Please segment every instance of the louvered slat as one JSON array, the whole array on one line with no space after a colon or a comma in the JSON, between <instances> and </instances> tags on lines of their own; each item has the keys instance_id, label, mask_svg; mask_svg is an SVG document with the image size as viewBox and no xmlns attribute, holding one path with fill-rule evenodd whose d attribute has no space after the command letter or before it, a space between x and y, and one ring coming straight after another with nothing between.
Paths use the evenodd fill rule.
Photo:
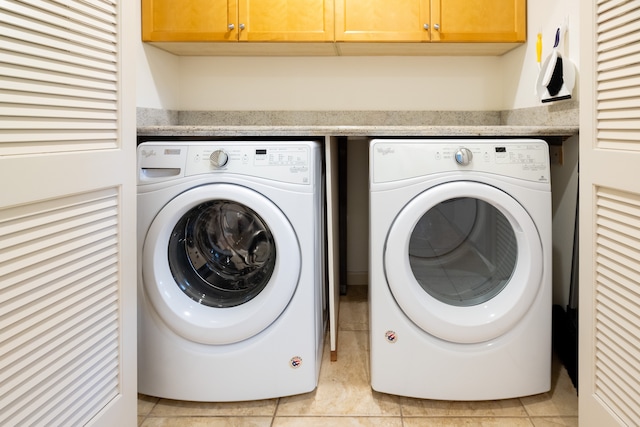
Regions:
<instances>
[{"instance_id":1,"label":"louvered slat","mask_svg":"<svg viewBox=\"0 0 640 427\"><path fill-rule=\"evenodd\" d=\"M599 28L598 49L602 50L604 43L610 40L618 39L624 35L634 32L633 23L640 18L640 11L637 4L633 2L625 2L616 9L612 9L609 13L600 15L598 21Z\"/></svg>"},{"instance_id":2,"label":"louvered slat","mask_svg":"<svg viewBox=\"0 0 640 427\"><path fill-rule=\"evenodd\" d=\"M620 347L620 343L615 340L615 335L607 335L608 330L597 334L599 339L596 354L599 356L596 365L598 369L598 373L596 379L596 387L608 390L610 394L615 395L612 405L618 408L618 413L623 414L622 418L626 420L628 425L637 425L640 420L640 414L636 413L637 407L632 403L638 400L638 392L633 387L637 382L637 378L630 378L629 373L634 371L633 366L623 359L615 358L615 355L619 353ZM611 384L616 384L615 388L611 387Z\"/></svg>"},{"instance_id":3,"label":"louvered slat","mask_svg":"<svg viewBox=\"0 0 640 427\"><path fill-rule=\"evenodd\" d=\"M33 71L46 73L42 83L48 83L48 78L45 76L50 73L54 75L59 74L65 74L74 81L70 86L72 89L75 85L75 80L79 81L81 87L84 87L83 81L89 78L96 79L105 82L114 82L116 79L112 71L92 68L83 67L76 64L59 61L52 59L33 56L14 51L6 51L1 49L4 46L0 45L0 63L12 65L25 70L25 72ZM0 33L0 40L4 40L5 38Z\"/></svg>"},{"instance_id":4,"label":"louvered slat","mask_svg":"<svg viewBox=\"0 0 640 427\"><path fill-rule=\"evenodd\" d=\"M10 106L0 106L0 114L7 113L6 116L13 116L22 117L26 116L35 117L48 117L54 119L60 119L68 117L69 110L58 107L52 107L15 104ZM117 114L113 111L105 111L86 109L81 109L77 108L72 112L77 119L86 120L106 120L112 123L117 119Z\"/></svg>"},{"instance_id":5,"label":"louvered slat","mask_svg":"<svg viewBox=\"0 0 640 427\"><path fill-rule=\"evenodd\" d=\"M620 6L625 4L629 0L597 0L596 4L598 5L597 12L597 16L599 17L605 14L612 9Z\"/></svg>"},{"instance_id":6,"label":"louvered slat","mask_svg":"<svg viewBox=\"0 0 640 427\"><path fill-rule=\"evenodd\" d=\"M640 72L640 36L638 30L640 26L640 1L598 1L597 30L597 111L598 119L597 132L598 144L600 148L627 150L640 150L640 142L638 136L640 129Z\"/></svg>"},{"instance_id":7,"label":"louvered slat","mask_svg":"<svg viewBox=\"0 0 640 427\"><path fill-rule=\"evenodd\" d=\"M96 92L94 98L85 98L75 97L71 88L68 93L63 95L55 93L60 89L55 85L50 84L45 86L40 87L41 92L37 93L25 91L20 91L18 85L11 85L17 89L16 91L5 90L0 91L0 99L5 99L13 101L2 107L3 111L9 113L14 106L28 105L37 108L49 107L58 108L64 108L70 111L70 118L77 110L88 109L114 112L112 108L113 100L104 97L104 93ZM27 89L30 85L21 85L21 88ZM32 116L17 116L23 118L29 118ZM8 86L11 82L4 83Z\"/></svg>"},{"instance_id":8,"label":"louvered slat","mask_svg":"<svg viewBox=\"0 0 640 427\"><path fill-rule=\"evenodd\" d=\"M637 364L640 356L640 260L640 195L606 188L598 188L596 195L596 212L595 319L596 337L595 386L597 395L614 413L630 425L640 425L640 419L640 371Z\"/></svg>"},{"instance_id":9,"label":"louvered slat","mask_svg":"<svg viewBox=\"0 0 640 427\"><path fill-rule=\"evenodd\" d=\"M640 75L625 76L619 74L616 79L609 80L605 81L599 85L599 90L607 91L620 89L629 90L633 91L633 88L637 87L640 83Z\"/></svg>"},{"instance_id":10,"label":"louvered slat","mask_svg":"<svg viewBox=\"0 0 640 427\"><path fill-rule=\"evenodd\" d=\"M10 130L26 129L39 130L83 130L103 130L111 129L115 131L118 126L112 122L106 125L97 120L85 120L74 118L75 119L65 118L32 118L21 118L10 121L0 122L0 131L7 129Z\"/></svg>"},{"instance_id":11,"label":"louvered slat","mask_svg":"<svg viewBox=\"0 0 640 427\"><path fill-rule=\"evenodd\" d=\"M16 16L21 16L43 24L49 23L52 28L52 36L61 35L58 31L63 30L81 36L89 36L98 40L105 40L115 44L115 9L109 10L94 9L95 13L85 13L91 9L83 8L83 2L73 1L67 1L65 7L53 2L47 2L39 0L4 0L2 9Z\"/></svg>"},{"instance_id":12,"label":"louvered slat","mask_svg":"<svg viewBox=\"0 0 640 427\"><path fill-rule=\"evenodd\" d=\"M602 331L603 335L608 336L625 343L630 343L634 349L633 353L637 354L640 347L640 342L637 335L633 335L628 329L621 326L613 322L607 321L605 316L603 316L604 311L601 311L598 315L598 320L602 320L599 324L599 331Z\"/></svg>"},{"instance_id":13,"label":"louvered slat","mask_svg":"<svg viewBox=\"0 0 640 427\"><path fill-rule=\"evenodd\" d=\"M14 15L10 21L11 25L7 24L4 33L7 39L5 43L9 43L9 39L15 39L19 40L28 37L31 43L42 46L46 46L58 50L63 50L78 55L105 61L113 61L114 46L113 41L106 41L98 40L88 37L77 37L73 40L65 40L66 32L62 30L55 31L53 34L47 34L43 32L51 29L47 26ZM3 20L9 21L10 16L5 16ZM12 50L7 44L3 47L8 50Z\"/></svg>"},{"instance_id":14,"label":"louvered slat","mask_svg":"<svg viewBox=\"0 0 640 427\"><path fill-rule=\"evenodd\" d=\"M5 0L0 3L0 114L4 118L0 123L0 155L15 155L42 152L56 152L111 149L118 145L117 87L118 67L117 57L116 4L112 1L49 0Z\"/></svg>"},{"instance_id":15,"label":"louvered slat","mask_svg":"<svg viewBox=\"0 0 640 427\"><path fill-rule=\"evenodd\" d=\"M0 408L0 425L83 425L120 392L120 332L118 256L119 196L117 188L6 209L0 212L0 365Z\"/></svg>"},{"instance_id":16,"label":"louvered slat","mask_svg":"<svg viewBox=\"0 0 640 427\"><path fill-rule=\"evenodd\" d=\"M637 390L633 388L637 382L640 372L631 364L627 360L617 357L621 346L621 343L613 332L609 330L599 335L600 350L606 347L607 351L601 351L602 363L603 370L609 369L607 376L612 377L616 377L619 393L625 396L627 402L639 401L640 394ZM627 405L629 409L633 412L633 406ZM633 413L636 419L640 419L637 414Z\"/></svg>"},{"instance_id":17,"label":"louvered slat","mask_svg":"<svg viewBox=\"0 0 640 427\"><path fill-rule=\"evenodd\" d=\"M105 130L93 131L75 131L66 129L61 131L51 130L25 130L12 135L8 142L0 141L0 150L7 154L6 155L19 153L23 154L59 151L70 151L79 150L81 146L85 146L90 145L92 149L108 148L113 146L113 132ZM39 143L37 147L32 144L27 146L25 143L35 143ZM0 131L0 136L7 132Z\"/></svg>"},{"instance_id":18,"label":"louvered slat","mask_svg":"<svg viewBox=\"0 0 640 427\"><path fill-rule=\"evenodd\" d=\"M21 66L24 64L11 64L3 61L0 65L0 74L8 78L17 79L23 81L23 83L36 82L46 82L52 85L64 85L69 88L84 88L92 90L108 91L113 98L116 90L115 80L101 80L89 78L88 76L72 76L62 73L57 73L50 70L41 70L34 68L26 69Z\"/></svg>"},{"instance_id":19,"label":"louvered slat","mask_svg":"<svg viewBox=\"0 0 640 427\"><path fill-rule=\"evenodd\" d=\"M637 302L625 301L624 296L630 294L623 289L619 293L616 287L608 287L604 286L601 292L597 296L597 300L600 305L599 315L605 315L609 322L599 323L599 327L622 332L617 334L621 337L637 337L640 329L637 323L638 317L633 311L633 303ZM612 356L619 360L621 354L628 353L631 357L626 359L629 361L635 361L640 354L639 348L633 343L637 343L637 339L624 339L624 351ZM636 383L640 382L640 376L636 374L638 369L635 363L630 363L632 375L636 380ZM607 280L603 278L603 283L606 284ZM615 282L609 281L609 286Z\"/></svg>"}]
</instances>

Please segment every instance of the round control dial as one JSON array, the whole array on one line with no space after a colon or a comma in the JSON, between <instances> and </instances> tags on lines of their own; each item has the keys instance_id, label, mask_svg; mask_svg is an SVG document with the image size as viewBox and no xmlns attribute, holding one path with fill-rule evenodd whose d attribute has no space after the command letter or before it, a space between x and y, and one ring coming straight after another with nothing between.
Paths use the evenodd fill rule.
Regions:
<instances>
[{"instance_id":1,"label":"round control dial","mask_svg":"<svg viewBox=\"0 0 640 427\"><path fill-rule=\"evenodd\" d=\"M224 150L220 149L213 151L210 156L210 161L213 167L219 168L222 167L226 165L229 159L228 155Z\"/></svg>"},{"instance_id":2,"label":"round control dial","mask_svg":"<svg viewBox=\"0 0 640 427\"><path fill-rule=\"evenodd\" d=\"M471 161L473 157L472 151L466 148L461 148L455 152L455 159L457 163L464 166L468 165Z\"/></svg>"}]
</instances>

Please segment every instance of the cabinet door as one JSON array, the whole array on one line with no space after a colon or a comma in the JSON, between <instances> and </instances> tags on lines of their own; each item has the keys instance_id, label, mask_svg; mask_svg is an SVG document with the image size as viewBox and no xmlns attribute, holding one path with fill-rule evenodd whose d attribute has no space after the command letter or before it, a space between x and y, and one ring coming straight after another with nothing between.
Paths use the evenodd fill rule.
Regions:
<instances>
[{"instance_id":1,"label":"cabinet door","mask_svg":"<svg viewBox=\"0 0 640 427\"><path fill-rule=\"evenodd\" d=\"M431 0L431 41L450 42L522 42L526 40L526 0Z\"/></svg>"},{"instance_id":2,"label":"cabinet door","mask_svg":"<svg viewBox=\"0 0 640 427\"><path fill-rule=\"evenodd\" d=\"M238 8L239 15L238 22L240 27L244 26L239 35L239 40L244 41L333 41L333 18L334 4L333 0L240 0Z\"/></svg>"},{"instance_id":3,"label":"cabinet door","mask_svg":"<svg viewBox=\"0 0 640 427\"><path fill-rule=\"evenodd\" d=\"M168 0L142 0L142 41L222 41L229 40L234 41L238 39L237 10L237 0L186 0L182 1ZM232 24L233 30L228 26Z\"/></svg>"},{"instance_id":4,"label":"cabinet door","mask_svg":"<svg viewBox=\"0 0 640 427\"><path fill-rule=\"evenodd\" d=\"M429 33L424 26L429 23L429 0L398 0L391 2L387 0L336 0L335 27L335 41L382 41L417 42L429 40Z\"/></svg>"}]
</instances>

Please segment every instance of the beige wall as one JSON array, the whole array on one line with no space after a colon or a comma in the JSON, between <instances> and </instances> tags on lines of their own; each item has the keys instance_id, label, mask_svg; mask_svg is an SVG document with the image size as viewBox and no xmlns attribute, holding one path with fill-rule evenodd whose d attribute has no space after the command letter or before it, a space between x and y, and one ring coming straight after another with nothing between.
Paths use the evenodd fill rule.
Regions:
<instances>
[{"instance_id":1,"label":"beige wall","mask_svg":"<svg viewBox=\"0 0 640 427\"><path fill-rule=\"evenodd\" d=\"M188 81L201 83L201 85L185 85L181 91L180 109L277 110L493 110L501 107L503 98L502 73L496 58L488 57L283 57L251 57L247 58L225 57L185 57L180 62L181 75Z\"/></svg>"}]
</instances>

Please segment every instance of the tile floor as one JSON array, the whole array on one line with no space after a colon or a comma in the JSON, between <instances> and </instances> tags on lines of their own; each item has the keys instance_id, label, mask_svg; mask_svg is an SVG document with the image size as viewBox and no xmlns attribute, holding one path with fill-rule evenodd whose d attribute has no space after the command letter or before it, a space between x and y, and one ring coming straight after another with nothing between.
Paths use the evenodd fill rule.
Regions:
<instances>
[{"instance_id":1,"label":"tile floor","mask_svg":"<svg viewBox=\"0 0 640 427\"><path fill-rule=\"evenodd\" d=\"M474 402L433 401L393 396L372 391L369 384L368 363L368 310L366 286L349 287L348 295L341 297L338 351L338 361L330 362L327 339L318 387L313 393L260 401L233 403L207 403L166 400L140 395L138 402L138 425L143 427L226 426L242 427L331 426L374 426L396 427L435 426L530 426L578 426L578 400L576 391L564 367L554 359L552 389L549 393L516 399Z\"/></svg>"}]
</instances>

